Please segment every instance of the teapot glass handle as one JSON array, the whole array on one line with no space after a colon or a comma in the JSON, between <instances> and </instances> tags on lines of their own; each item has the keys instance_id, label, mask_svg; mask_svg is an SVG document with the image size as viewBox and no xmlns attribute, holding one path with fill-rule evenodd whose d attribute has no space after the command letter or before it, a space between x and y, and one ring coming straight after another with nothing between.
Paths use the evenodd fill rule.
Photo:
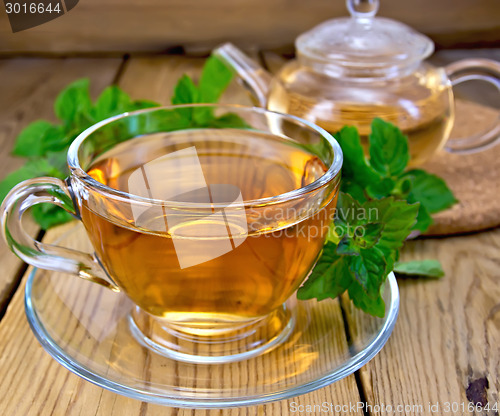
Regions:
<instances>
[{"instance_id":1,"label":"teapot glass handle","mask_svg":"<svg viewBox=\"0 0 500 416\"><path fill-rule=\"evenodd\" d=\"M452 63L446 66L445 70L453 86L469 80L481 80L486 81L494 85L500 94L500 63L489 59L464 59ZM479 151L492 146L500 141L500 114L494 125L488 131L480 133L470 137L449 140L446 144L446 150L453 153L471 153Z\"/></svg>"},{"instance_id":2,"label":"teapot glass handle","mask_svg":"<svg viewBox=\"0 0 500 416\"><path fill-rule=\"evenodd\" d=\"M267 105L267 99L272 79L272 75L232 44L226 43L212 50L212 54L223 61L227 65L234 70L243 82L245 87L249 90L256 105L265 108Z\"/></svg>"}]
</instances>

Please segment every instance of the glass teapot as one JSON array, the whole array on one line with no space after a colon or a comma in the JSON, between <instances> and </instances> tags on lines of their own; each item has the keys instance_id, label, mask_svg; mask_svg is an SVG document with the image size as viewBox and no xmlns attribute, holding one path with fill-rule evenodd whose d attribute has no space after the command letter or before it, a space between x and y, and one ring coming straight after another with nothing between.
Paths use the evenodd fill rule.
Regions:
<instances>
[{"instance_id":1,"label":"glass teapot","mask_svg":"<svg viewBox=\"0 0 500 416\"><path fill-rule=\"evenodd\" d=\"M455 62L443 68L437 68L423 61L434 51L433 41L400 22L375 16L379 5L378 0L346 0L347 6L351 16L327 21L298 37L295 42L297 58L287 63L274 78L265 70L231 44L224 44L212 52L236 71L259 105L278 112L287 113L307 119L333 133L346 125L356 125L366 148L372 119L379 117L395 124L408 136L412 165L420 165L445 145L448 151L466 153L480 150L493 145L500 137L500 124L499 119L490 131L473 137L449 140L454 118L454 104L452 86L467 80L478 79L490 82L500 91L500 63L492 60L482 59L466 59Z\"/></svg>"}]
</instances>

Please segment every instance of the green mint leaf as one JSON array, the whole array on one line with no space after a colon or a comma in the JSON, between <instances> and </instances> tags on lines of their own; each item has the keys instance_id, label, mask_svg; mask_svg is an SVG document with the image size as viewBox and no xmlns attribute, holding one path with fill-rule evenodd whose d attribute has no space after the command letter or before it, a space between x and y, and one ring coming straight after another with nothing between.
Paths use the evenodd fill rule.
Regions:
<instances>
[{"instance_id":1,"label":"green mint leaf","mask_svg":"<svg viewBox=\"0 0 500 416\"><path fill-rule=\"evenodd\" d=\"M48 162L53 169L52 171L54 176L60 179L64 179L68 176L69 172L67 161L67 148L64 148L56 152L48 151L44 158L46 162Z\"/></svg>"},{"instance_id":2,"label":"green mint leaf","mask_svg":"<svg viewBox=\"0 0 500 416\"><path fill-rule=\"evenodd\" d=\"M361 249L367 249L372 247L378 243L384 234L386 226L386 221L393 220L391 215L400 215L403 209L397 210L392 214L388 215L387 211L395 199L391 198L362 203L358 202L348 194L341 192L338 199L337 207L335 213L335 221L331 228L334 227L334 233L340 241L337 253L342 254L351 254L359 253ZM401 202L397 207L407 206L406 202ZM392 229L390 228L390 238L395 238L392 234ZM416 211L414 206L410 210Z\"/></svg>"},{"instance_id":3,"label":"green mint leaf","mask_svg":"<svg viewBox=\"0 0 500 416\"><path fill-rule=\"evenodd\" d=\"M342 170L343 179L357 184L361 187L366 187L367 185L379 182L381 179L379 174L371 168L365 157L359 134L356 128L352 127L344 127L337 133L334 136L339 143L343 152L344 158Z\"/></svg>"},{"instance_id":4,"label":"green mint leaf","mask_svg":"<svg viewBox=\"0 0 500 416\"><path fill-rule=\"evenodd\" d=\"M435 260L413 260L415 261L401 262L396 262L394 266L394 271L399 274L402 274L412 276L418 276L434 278L439 278L444 276L444 271L439 261Z\"/></svg>"},{"instance_id":5,"label":"green mint leaf","mask_svg":"<svg viewBox=\"0 0 500 416\"><path fill-rule=\"evenodd\" d=\"M354 228L349 228L345 229L346 235L338 242L337 253L341 255L358 255L362 249L367 249L373 247L380 239L384 226L382 223L371 223L364 225L359 225Z\"/></svg>"},{"instance_id":6,"label":"green mint leaf","mask_svg":"<svg viewBox=\"0 0 500 416\"><path fill-rule=\"evenodd\" d=\"M382 317L385 315L385 305L380 293L380 289L370 296L363 288L363 286L355 280L355 276L349 267L349 263L345 260L346 256L340 256L335 253L336 247L334 243L327 243L324 248L321 256L306 282L297 290L297 299L304 300L316 298L319 301L328 298L335 298L343 293L347 290L349 295L355 306L372 315ZM368 262L368 266L371 270L372 265Z\"/></svg>"},{"instance_id":7,"label":"green mint leaf","mask_svg":"<svg viewBox=\"0 0 500 416\"><path fill-rule=\"evenodd\" d=\"M206 103L216 103L231 81L233 77L233 73L224 63L214 56L210 56L206 61L203 67L199 83L199 92L200 90L199 102Z\"/></svg>"},{"instance_id":8,"label":"green mint leaf","mask_svg":"<svg viewBox=\"0 0 500 416\"><path fill-rule=\"evenodd\" d=\"M229 84L233 77L233 73L226 67L224 63L214 56L210 56L205 62L199 82L199 93L198 102L203 103L216 103ZM214 121L215 117L213 108L206 107L194 109L193 118L196 124L201 127L212 126L220 128L235 127L230 125L223 125L222 123L231 121L234 123L235 119L233 114L233 120L227 119L219 120L219 125L214 125ZM238 122L242 121L241 118Z\"/></svg>"},{"instance_id":9,"label":"green mint leaf","mask_svg":"<svg viewBox=\"0 0 500 416\"><path fill-rule=\"evenodd\" d=\"M415 222L419 208L419 204L410 204L403 200L398 200L393 197L377 200L369 201L363 205L365 210L370 214L370 218L376 219L376 221L384 224L384 228L377 245L393 250L397 250L401 248L406 238L408 237Z\"/></svg>"},{"instance_id":10,"label":"green mint leaf","mask_svg":"<svg viewBox=\"0 0 500 416\"><path fill-rule=\"evenodd\" d=\"M387 198L382 201L387 204L385 213L383 207L379 208L381 212L381 222L385 224L383 232L376 246L383 254L386 262L386 274L393 270L393 266L399 255L399 250L403 245L406 239L412 230L412 226L415 222L419 206L416 204L409 205L406 201L390 200L393 198Z\"/></svg>"},{"instance_id":11,"label":"green mint leaf","mask_svg":"<svg viewBox=\"0 0 500 416\"><path fill-rule=\"evenodd\" d=\"M365 205L369 202L361 203L348 194L343 192L340 192L337 203L335 214L335 220L334 224L335 228L340 227L343 231L348 232L348 235L353 236L356 234L356 227L361 225L362 226L373 223L380 223L379 218L380 216L378 204L374 201L370 206ZM350 233L347 229L351 229Z\"/></svg>"},{"instance_id":12,"label":"green mint leaf","mask_svg":"<svg viewBox=\"0 0 500 416\"><path fill-rule=\"evenodd\" d=\"M66 150L69 145L75 137L65 134L65 129L61 126L53 125L49 124L47 127L43 121L42 123L36 122L31 124L25 129L20 134L17 138L13 152L14 155L19 156L33 158L45 156L49 152L54 152L62 150Z\"/></svg>"},{"instance_id":13,"label":"green mint leaf","mask_svg":"<svg viewBox=\"0 0 500 416\"><path fill-rule=\"evenodd\" d=\"M104 89L104 90L96 101L93 111L94 116L96 121L100 121L115 115L117 115L125 112L131 110L132 104L130 97L125 92L115 85L113 85Z\"/></svg>"},{"instance_id":14,"label":"green mint leaf","mask_svg":"<svg viewBox=\"0 0 500 416\"><path fill-rule=\"evenodd\" d=\"M174 89L174 94L171 100L172 104L176 105L194 103L198 103L199 97L199 93L198 89L189 76L183 75L180 79L176 85ZM181 116L183 118L189 121L193 119L193 108L180 108L176 110Z\"/></svg>"},{"instance_id":15,"label":"green mint leaf","mask_svg":"<svg viewBox=\"0 0 500 416\"><path fill-rule=\"evenodd\" d=\"M323 251L316 265L305 283L298 289L297 296L299 300L304 300L316 298L320 300L328 298L335 298L343 293L348 288L352 281L352 277L346 267L347 265L344 261L342 256L336 255L336 248L335 244L329 242L323 247Z\"/></svg>"},{"instance_id":16,"label":"green mint leaf","mask_svg":"<svg viewBox=\"0 0 500 416\"><path fill-rule=\"evenodd\" d=\"M39 224L42 229L46 230L54 226L62 224L70 221L75 219L74 217L63 209L55 205L42 203L36 205L31 208L31 212L35 221Z\"/></svg>"},{"instance_id":17,"label":"green mint leaf","mask_svg":"<svg viewBox=\"0 0 500 416\"><path fill-rule=\"evenodd\" d=\"M403 200L397 200L392 197L379 200L369 201L364 204L364 208L369 212L371 217L384 224L384 228L375 247L383 253L386 263L386 275L391 271L398 256L398 252L413 228L415 223L419 208L419 204L410 204Z\"/></svg>"},{"instance_id":18,"label":"green mint leaf","mask_svg":"<svg viewBox=\"0 0 500 416\"><path fill-rule=\"evenodd\" d=\"M355 281L351 283L348 289L348 293L351 300L356 307L373 316L383 318L385 315L385 303L380 293L375 297L371 297L365 292L363 288L358 282Z\"/></svg>"},{"instance_id":19,"label":"green mint leaf","mask_svg":"<svg viewBox=\"0 0 500 416\"><path fill-rule=\"evenodd\" d=\"M92 108L92 104L89 91L89 79L81 79L72 83L61 92L56 99L54 108L56 116L62 121L68 124L84 124L83 120L89 120Z\"/></svg>"},{"instance_id":20,"label":"green mint leaf","mask_svg":"<svg viewBox=\"0 0 500 416\"><path fill-rule=\"evenodd\" d=\"M376 247L372 247L371 249L361 249L359 254L345 258L349 265L349 269L354 276L356 281L360 284L369 297L376 298L379 294L381 285L382 285L386 278L386 272L387 264L383 252Z\"/></svg>"},{"instance_id":21,"label":"green mint leaf","mask_svg":"<svg viewBox=\"0 0 500 416\"><path fill-rule=\"evenodd\" d=\"M387 275L392 269L398 255L398 251L410 233L418 212L419 204L410 204L402 200L397 200L393 197L370 201L360 204L348 195L341 194L339 212L336 216L335 227L336 233L341 239L337 253L347 255L345 258L349 265L351 271L367 293L373 296L384 281ZM359 237L362 233L364 237Z\"/></svg>"},{"instance_id":22,"label":"green mint leaf","mask_svg":"<svg viewBox=\"0 0 500 416\"><path fill-rule=\"evenodd\" d=\"M192 115L191 109L187 108L180 108L176 109L160 109L152 113L150 113L145 117L140 120L147 124L148 131L168 132L177 130L186 129L192 127L191 117ZM128 131L134 131L133 127L128 123ZM140 129L134 134L137 135L142 134ZM126 120L127 123L134 121L132 120Z\"/></svg>"},{"instance_id":23,"label":"green mint leaf","mask_svg":"<svg viewBox=\"0 0 500 416\"><path fill-rule=\"evenodd\" d=\"M171 100L172 104L177 105L184 104L197 103L199 98L199 93L198 89L190 77L184 74L179 80L174 89L174 94Z\"/></svg>"},{"instance_id":24,"label":"green mint leaf","mask_svg":"<svg viewBox=\"0 0 500 416\"><path fill-rule=\"evenodd\" d=\"M129 111L133 111L138 110L150 108L159 107L160 105L159 103L149 100L136 100L131 103L131 107Z\"/></svg>"},{"instance_id":25,"label":"green mint leaf","mask_svg":"<svg viewBox=\"0 0 500 416\"><path fill-rule=\"evenodd\" d=\"M391 192L392 195L399 199L408 199L409 194L411 191L413 185L412 184L412 179L409 177L405 177L403 176L398 179L395 183L393 188Z\"/></svg>"},{"instance_id":26,"label":"green mint leaf","mask_svg":"<svg viewBox=\"0 0 500 416\"><path fill-rule=\"evenodd\" d=\"M353 233L355 227L359 224L365 224L369 222L373 222L362 204L347 193L341 192L338 198L335 213L335 226L345 228L353 228ZM378 216L377 212L374 213Z\"/></svg>"},{"instance_id":27,"label":"green mint leaf","mask_svg":"<svg viewBox=\"0 0 500 416\"><path fill-rule=\"evenodd\" d=\"M365 192L365 188L358 183L352 180L346 178L342 175L341 185L341 189L343 193L348 194L358 201L358 202L363 203L367 201L367 196Z\"/></svg>"},{"instance_id":28,"label":"green mint leaf","mask_svg":"<svg viewBox=\"0 0 500 416\"><path fill-rule=\"evenodd\" d=\"M364 249L368 249L372 247L379 241L383 231L384 227L384 223L367 223L362 229L362 234L354 236L354 241L356 242L357 246Z\"/></svg>"},{"instance_id":29,"label":"green mint leaf","mask_svg":"<svg viewBox=\"0 0 500 416\"><path fill-rule=\"evenodd\" d=\"M397 200L393 197L368 201L361 203L345 193L340 193L335 218L335 223L331 226L327 243L320 259L301 289L300 299L316 298L320 300L328 297L337 296L347 290L354 305L375 316L383 316L385 312L385 305L380 293L388 274L392 269L398 257L399 251L415 222L420 204L409 204L403 200Z\"/></svg>"},{"instance_id":30,"label":"green mint leaf","mask_svg":"<svg viewBox=\"0 0 500 416\"><path fill-rule=\"evenodd\" d=\"M30 160L23 166L5 177L0 183L0 202L2 201L11 189L19 183L25 180L41 176L60 176L60 172L55 168L45 159L36 159L34 160Z\"/></svg>"},{"instance_id":31,"label":"green mint leaf","mask_svg":"<svg viewBox=\"0 0 500 416\"><path fill-rule=\"evenodd\" d=\"M0 204L4 199L5 197L11 189L19 183L25 180L30 179L36 176L37 174L32 172L31 169L24 166L12 172L5 177L0 183Z\"/></svg>"},{"instance_id":32,"label":"green mint leaf","mask_svg":"<svg viewBox=\"0 0 500 416\"><path fill-rule=\"evenodd\" d=\"M422 233L426 232L431 225L434 223L433 219L427 210L424 205L420 204L416 222L414 226L413 227L414 230L418 230Z\"/></svg>"},{"instance_id":33,"label":"green mint leaf","mask_svg":"<svg viewBox=\"0 0 500 416\"><path fill-rule=\"evenodd\" d=\"M246 128L251 128L241 117L236 114L232 113L227 113L212 120L209 127L224 128L239 128L237 129Z\"/></svg>"},{"instance_id":34,"label":"green mint leaf","mask_svg":"<svg viewBox=\"0 0 500 416\"><path fill-rule=\"evenodd\" d=\"M203 67L198 88L194 83L192 79L187 75L183 75L174 88L174 94L172 98L172 104L207 103L216 103L229 84L233 76L232 72L215 56L211 56L206 61ZM209 107L202 107L191 109L179 109L184 118L193 122L196 127L208 127L214 125L214 109ZM226 125L222 125L222 123L235 122L234 114L232 120L226 119L219 120L219 127L229 127ZM240 119L238 122L241 125Z\"/></svg>"},{"instance_id":35,"label":"green mint leaf","mask_svg":"<svg viewBox=\"0 0 500 416\"><path fill-rule=\"evenodd\" d=\"M73 141L74 137L66 134L64 128L61 126L54 126L48 130L41 140L41 156L45 155L49 152L58 152L62 150L66 151L72 141Z\"/></svg>"},{"instance_id":36,"label":"green mint leaf","mask_svg":"<svg viewBox=\"0 0 500 416\"><path fill-rule=\"evenodd\" d=\"M366 191L367 195L371 198L378 199L390 196L392 193L396 183L392 178L386 177L388 178L383 178L376 182L374 182L366 186Z\"/></svg>"},{"instance_id":37,"label":"green mint leaf","mask_svg":"<svg viewBox=\"0 0 500 416\"><path fill-rule=\"evenodd\" d=\"M359 248L356 244L354 239L346 236L346 237L341 238L337 246L337 254L342 255L358 255L359 253Z\"/></svg>"},{"instance_id":38,"label":"green mint leaf","mask_svg":"<svg viewBox=\"0 0 500 416\"><path fill-rule=\"evenodd\" d=\"M30 157L43 155L43 144L44 138L50 130L54 129L54 126L48 122L41 119L30 124L22 130L16 139L15 145L12 154L18 156Z\"/></svg>"},{"instance_id":39,"label":"green mint leaf","mask_svg":"<svg viewBox=\"0 0 500 416\"><path fill-rule=\"evenodd\" d=\"M436 213L450 207L457 202L458 202L451 191L446 184L445 181L437 176L420 169L414 169L405 173L403 177L408 178L412 181L412 187L408 199L413 202L420 202L430 214Z\"/></svg>"},{"instance_id":40,"label":"green mint leaf","mask_svg":"<svg viewBox=\"0 0 500 416\"><path fill-rule=\"evenodd\" d=\"M380 174L384 176L393 176L401 174L407 166L410 156L408 146L408 140L406 136L402 134L399 128L379 118L375 118L372 123L371 128L371 133L369 139L370 144L369 148L370 158L370 165Z\"/></svg>"},{"instance_id":41,"label":"green mint leaf","mask_svg":"<svg viewBox=\"0 0 500 416\"><path fill-rule=\"evenodd\" d=\"M193 124L197 127L212 127L215 119L214 108L212 107L201 107L197 108L193 108L192 114L192 118Z\"/></svg>"}]
</instances>

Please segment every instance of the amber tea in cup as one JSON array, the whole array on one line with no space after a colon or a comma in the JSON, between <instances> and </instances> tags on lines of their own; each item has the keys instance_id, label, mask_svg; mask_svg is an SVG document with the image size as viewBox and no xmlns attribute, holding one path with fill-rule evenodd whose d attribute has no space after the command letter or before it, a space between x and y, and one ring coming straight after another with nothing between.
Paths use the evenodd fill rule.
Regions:
<instances>
[{"instance_id":1,"label":"amber tea in cup","mask_svg":"<svg viewBox=\"0 0 500 416\"><path fill-rule=\"evenodd\" d=\"M297 222L297 218L266 218L270 222L263 231L257 219L248 218L248 235L240 245L222 256L181 269L173 238L180 232L191 244L194 250L186 255L194 257L193 262L199 256L198 245L208 239L216 243L218 239L227 239L226 229L217 230L220 224L218 217L201 224L185 220L182 230L159 232L135 226L126 211L117 213L111 222L83 201L81 215L89 236L101 260L114 280L138 306L152 314L174 321L192 323L242 321L266 315L284 302L297 288L312 265L323 243L324 233L334 208L335 195L331 194L319 212ZM162 177L150 179L173 183L165 185L170 188L182 183L182 177L197 167L190 164L200 163L207 185L229 183L239 189L244 199L254 200L283 194L313 183L327 172L327 168L319 158L302 149L277 141L273 135L242 130L211 131L201 130L197 132L175 132L130 140L105 153L88 171L89 175L104 185L127 192L130 175L161 154L171 154L182 148L196 147L198 160L180 156L174 162L174 167L166 166L160 173ZM156 210L151 211L144 224L156 221ZM301 232L300 228L308 229L308 233Z\"/></svg>"},{"instance_id":2,"label":"amber tea in cup","mask_svg":"<svg viewBox=\"0 0 500 416\"><path fill-rule=\"evenodd\" d=\"M80 135L71 146L67 157L71 172L66 184L53 178L40 178L22 183L9 194L2 207L3 229L12 250L25 260L38 267L71 272L121 292L135 304L129 316L130 328L138 341L165 355L190 362L218 362L233 361L262 353L284 340L293 326L293 309L289 300L312 268L322 248L336 203L342 154L336 141L322 129L298 118L255 108L195 105L145 110L116 117L100 123ZM96 252L92 255L70 251L30 240L20 226L19 217L27 208L28 204L51 201L75 213L83 223ZM204 118L186 126L186 110L194 120Z\"/></svg>"}]
</instances>

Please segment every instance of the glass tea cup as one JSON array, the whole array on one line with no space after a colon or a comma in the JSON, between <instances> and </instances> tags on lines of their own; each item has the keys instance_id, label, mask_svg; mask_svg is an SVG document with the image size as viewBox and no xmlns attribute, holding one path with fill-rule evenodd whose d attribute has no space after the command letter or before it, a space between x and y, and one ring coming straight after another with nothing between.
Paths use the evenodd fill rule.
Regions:
<instances>
[{"instance_id":1,"label":"glass tea cup","mask_svg":"<svg viewBox=\"0 0 500 416\"><path fill-rule=\"evenodd\" d=\"M70 273L105 286L128 297L133 303L129 318L129 326L137 341L164 355L188 362L215 363L234 361L260 354L284 341L294 325L293 294L312 268L323 246L338 196L342 153L336 140L323 129L296 117L256 108L196 104L191 105L153 108L120 115L101 122L83 132L71 145L67 159L71 175L65 180L47 177L24 181L11 190L0 208L2 232L11 250L26 262L40 268ZM96 253L90 254L36 241L22 228L21 219L26 210L33 205L48 202L61 207L81 220Z\"/></svg>"}]
</instances>

